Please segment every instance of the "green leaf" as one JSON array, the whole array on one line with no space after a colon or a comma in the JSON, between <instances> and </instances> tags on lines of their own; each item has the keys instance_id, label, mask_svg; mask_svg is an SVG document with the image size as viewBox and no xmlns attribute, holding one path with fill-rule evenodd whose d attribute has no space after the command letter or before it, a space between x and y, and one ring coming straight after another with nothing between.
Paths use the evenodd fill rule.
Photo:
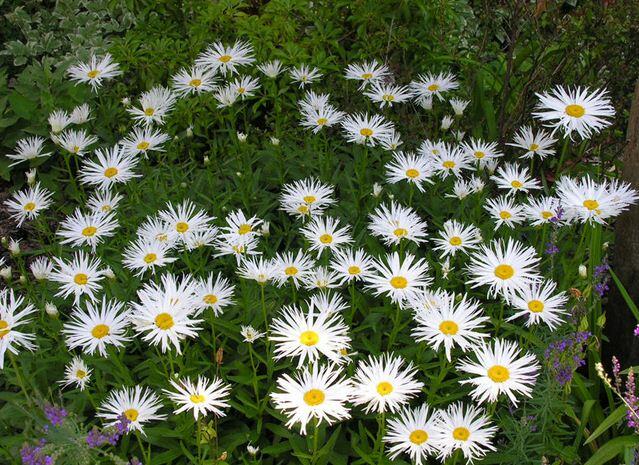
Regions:
<instances>
[{"instance_id":1,"label":"green leaf","mask_svg":"<svg viewBox=\"0 0 639 465\"><path fill-rule=\"evenodd\" d=\"M632 299L623 285L617 276L611 268L609 271L612 278L620 292L624 300L630 309L639 323L639 309Z\"/></svg>"},{"instance_id":2,"label":"green leaf","mask_svg":"<svg viewBox=\"0 0 639 465\"><path fill-rule=\"evenodd\" d=\"M622 419L626 413L626 409L625 405L621 405L610 414L592 433L585 442L584 445L588 444L594 440Z\"/></svg>"},{"instance_id":3,"label":"green leaf","mask_svg":"<svg viewBox=\"0 0 639 465\"><path fill-rule=\"evenodd\" d=\"M584 465L601 465L611 460L619 454L623 453L627 447L632 447L639 443L639 436L633 435L628 435L615 438L607 442L601 447L595 453Z\"/></svg>"}]
</instances>

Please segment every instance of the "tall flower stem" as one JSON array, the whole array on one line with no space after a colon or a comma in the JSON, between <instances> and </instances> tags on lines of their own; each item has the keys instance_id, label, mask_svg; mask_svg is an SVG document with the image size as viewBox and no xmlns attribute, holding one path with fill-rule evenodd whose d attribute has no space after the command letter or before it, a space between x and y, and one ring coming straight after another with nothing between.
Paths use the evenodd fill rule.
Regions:
<instances>
[{"instance_id":1,"label":"tall flower stem","mask_svg":"<svg viewBox=\"0 0 639 465\"><path fill-rule=\"evenodd\" d=\"M11 351L7 351L12 367L15 372L18 384L22 392L26 399L29 406L34 406L33 402L27 391L25 383L20 370L17 363L14 355Z\"/></svg>"}]
</instances>

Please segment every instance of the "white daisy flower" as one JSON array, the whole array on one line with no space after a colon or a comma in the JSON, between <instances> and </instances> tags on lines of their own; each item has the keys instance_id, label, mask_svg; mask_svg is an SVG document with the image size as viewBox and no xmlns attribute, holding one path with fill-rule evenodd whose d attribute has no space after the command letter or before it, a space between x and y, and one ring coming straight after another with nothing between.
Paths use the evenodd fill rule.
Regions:
<instances>
[{"instance_id":1,"label":"white daisy flower","mask_svg":"<svg viewBox=\"0 0 639 465\"><path fill-rule=\"evenodd\" d=\"M410 152L406 153L399 151L393 154L393 158L390 162L386 164L386 178L388 182L394 184L403 181L414 184L420 192L425 192L424 183L432 184L434 182L429 178L434 174L429 161L424 155L416 155Z\"/></svg>"},{"instance_id":2,"label":"white daisy flower","mask_svg":"<svg viewBox=\"0 0 639 465\"><path fill-rule=\"evenodd\" d=\"M544 196L535 198L531 197L523 207L526 218L534 226L538 226L552 222L559 222L558 217L561 211L561 207L558 199L553 197L548 197Z\"/></svg>"},{"instance_id":3,"label":"white daisy flower","mask_svg":"<svg viewBox=\"0 0 639 465\"><path fill-rule=\"evenodd\" d=\"M345 116L341 123L347 141L354 143L367 145L373 147L380 143L392 135L394 128L393 123L387 120L381 115L374 115L370 116L365 113L357 113Z\"/></svg>"},{"instance_id":4,"label":"white daisy flower","mask_svg":"<svg viewBox=\"0 0 639 465\"><path fill-rule=\"evenodd\" d=\"M248 97L251 97L255 95L255 91L260 87L259 80L250 76L243 76L237 78L231 82L229 84L230 89L234 92L243 100Z\"/></svg>"},{"instance_id":5,"label":"white daisy flower","mask_svg":"<svg viewBox=\"0 0 639 465\"><path fill-rule=\"evenodd\" d=\"M499 189L506 190L511 195L521 192L527 193L531 190L541 189L540 183L529 175L528 168L519 166L513 163L506 163L498 168L496 175L491 176L491 178L496 184Z\"/></svg>"},{"instance_id":6,"label":"white daisy flower","mask_svg":"<svg viewBox=\"0 0 639 465\"><path fill-rule=\"evenodd\" d=\"M432 141L428 139L421 142L418 153L424 156L428 159L433 159L437 156L450 149L449 148L448 145L444 142L440 140L438 141Z\"/></svg>"},{"instance_id":7,"label":"white daisy flower","mask_svg":"<svg viewBox=\"0 0 639 465\"><path fill-rule=\"evenodd\" d=\"M108 213L115 210L120 202L124 197L120 194L115 193L108 191L95 191L89 198L86 205L88 209L94 212Z\"/></svg>"},{"instance_id":8,"label":"white daisy flower","mask_svg":"<svg viewBox=\"0 0 639 465\"><path fill-rule=\"evenodd\" d=\"M381 238L387 246L396 245L400 243L402 239L414 242L418 244L426 240L426 229L427 225L411 207L404 207L391 201L390 207L383 204L376 208L373 213L369 215L370 223L368 227L373 235Z\"/></svg>"},{"instance_id":9,"label":"white daisy flower","mask_svg":"<svg viewBox=\"0 0 639 465\"><path fill-rule=\"evenodd\" d=\"M505 321L511 321L521 317L527 316L528 318L525 324L527 326L543 323L547 324L552 331L564 321L562 317L567 313L565 306L568 300L566 293L555 293L557 285L554 281L547 280L542 282L532 284L517 292L513 298L511 305L517 312Z\"/></svg>"},{"instance_id":10,"label":"white daisy flower","mask_svg":"<svg viewBox=\"0 0 639 465\"><path fill-rule=\"evenodd\" d=\"M460 117L462 116L466 108L470 102L471 101L456 98L452 98L448 100L450 104L453 109L455 116Z\"/></svg>"},{"instance_id":11,"label":"white daisy flower","mask_svg":"<svg viewBox=\"0 0 639 465\"><path fill-rule=\"evenodd\" d=\"M218 87L213 96L217 103L217 108L224 108L232 106L237 100L240 95L236 92L229 86L225 86L223 87ZM240 134L238 133L238 139Z\"/></svg>"},{"instance_id":12,"label":"white daisy flower","mask_svg":"<svg viewBox=\"0 0 639 465\"><path fill-rule=\"evenodd\" d=\"M183 97L192 94L198 94L213 91L216 87L215 70L210 70L200 66L194 66L189 69L183 68L175 75L172 78L173 87L178 95Z\"/></svg>"},{"instance_id":13,"label":"white daisy flower","mask_svg":"<svg viewBox=\"0 0 639 465\"><path fill-rule=\"evenodd\" d=\"M235 210L227 215L225 219L227 225L220 228L220 237L225 238L234 239L243 236L254 236L258 235L259 231L258 227L264 222L256 216L248 218L242 210Z\"/></svg>"},{"instance_id":14,"label":"white daisy flower","mask_svg":"<svg viewBox=\"0 0 639 465\"><path fill-rule=\"evenodd\" d=\"M301 230L302 234L310 244L309 251L317 251L318 258L324 250L334 250L352 242L352 237L350 233L350 226L340 227L339 220L329 217L316 217L311 219L309 223Z\"/></svg>"},{"instance_id":15,"label":"white daisy flower","mask_svg":"<svg viewBox=\"0 0 639 465\"><path fill-rule=\"evenodd\" d=\"M64 378L58 382L64 388L65 388L73 384L82 391L84 390L91 376L92 371L80 357L76 356L65 367Z\"/></svg>"},{"instance_id":16,"label":"white daisy flower","mask_svg":"<svg viewBox=\"0 0 639 465\"><path fill-rule=\"evenodd\" d=\"M50 278L51 281L60 283L60 288L56 295L65 298L73 293L74 297L74 305L78 304L81 296L85 294L90 301L96 301L96 294L101 288L100 282L104 277L104 271L99 269L101 265L100 259L95 256L90 256L83 251L79 251L74 254L73 258L70 262L66 262L60 258L54 257L54 261L56 266Z\"/></svg>"},{"instance_id":17,"label":"white daisy flower","mask_svg":"<svg viewBox=\"0 0 639 465\"><path fill-rule=\"evenodd\" d=\"M83 124L87 122L92 119L91 114L91 109L87 103L74 107L71 113L70 118L71 123L78 125Z\"/></svg>"},{"instance_id":18,"label":"white daisy flower","mask_svg":"<svg viewBox=\"0 0 639 465\"><path fill-rule=\"evenodd\" d=\"M340 284L337 273L324 266L318 266L310 273L302 278L303 287L308 290L320 290L333 289L341 286Z\"/></svg>"},{"instance_id":19,"label":"white daisy flower","mask_svg":"<svg viewBox=\"0 0 639 465\"><path fill-rule=\"evenodd\" d=\"M319 69L315 67L311 67L305 64L289 69L289 74L293 82L299 83L299 88L304 88L308 84L310 84L319 79L323 76Z\"/></svg>"},{"instance_id":20,"label":"white daisy flower","mask_svg":"<svg viewBox=\"0 0 639 465\"><path fill-rule=\"evenodd\" d=\"M331 106L329 102L330 96L329 94L325 94L317 93L312 90L307 90L304 95L302 99L297 102L302 112L313 110L318 111L328 106Z\"/></svg>"},{"instance_id":21,"label":"white daisy flower","mask_svg":"<svg viewBox=\"0 0 639 465\"><path fill-rule=\"evenodd\" d=\"M160 268L177 260L175 257L170 257L169 255L171 248L170 244L156 241L150 241L143 239L139 239L130 244L124 249L122 261L125 268L135 272L134 275L140 277L150 270L155 274L156 268Z\"/></svg>"},{"instance_id":22,"label":"white daisy flower","mask_svg":"<svg viewBox=\"0 0 639 465\"><path fill-rule=\"evenodd\" d=\"M434 153L434 157L432 159L432 166L435 172L443 179L447 178L451 174L457 177L461 175L462 170L474 170L471 160L461 148L448 145L449 144L441 143L436 146L437 153Z\"/></svg>"},{"instance_id":23,"label":"white daisy flower","mask_svg":"<svg viewBox=\"0 0 639 465\"><path fill-rule=\"evenodd\" d=\"M187 237L203 229L209 228L211 222L216 218L208 216L206 212L198 208L194 203L187 199L176 206L170 202L166 204L166 209L159 212L159 218L167 224L168 224L172 231L182 243L186 242Z\"/></svg>"},{"instance_id":24,"label":"white daisy flower","mask_svg":"<svg viewBox=\"0 0 639 465\"><path fill-rule=\"evenodd\" d=\"M8 159L16 160L8 166L13 166L25 161L31 160L40 157L46 157L50 156L52 152L43 152L44 148L45 139L39 136L36 136L19 139L16 143L15 153L6 155Z\"/></svg>"},{"instance_id":25,"label":"white daisy flower","mask_svg":"<svg viewBox=\"0 0 639 465\"><path fill-rule=\"evenodd\" d=\"M35 278L39 281L43 281L49 279L53 271L53 264L49 258L44 256L39 256L41 257L37 257L31 262L30 267L31 272Z\"/></svg>"},{"instance_id":26,"label":"white daisy flower","mask_svg":"<svg viewBox=\"0 0 639 465\"><path fill-rule=\"evenodd\" d=\"M246 326L242 325L240 333L243 338L243 341L251 344L260 338L265 336L265 333L257 331L256 329L249 325Z\"/></svg>"},{"instance_id":27,"label":"white daisy flower","mask_svg":"<svg viewBox=\"0 0 639 465\"><path fill-rule=\"evenodd\" d=\"M17 356L20 348L32 351L36 350L35 335L30 333L22 332L18 328L31 322L32 320L26 318L30 315L34 314L37 310L33 305L26 303L24 298L14 293L13 289L2 289L0 292L0 370L4 368L4 363L5 355L7 351Z\"/></svg>"},{"instance_id":28,"label":"white daisy flower","mask_svg":"<svg viewBox=\"0 0 639 465\"><path fill-rule=\"evenodd\" d=\"M472 139L468 142L460 144L462 150L469 159L477 162L480 166L484 166L488 160L502 157L503 153L498 148L498 144L495 142L487 142L480 139L470 138Z\"/></svg>"},{"instance_id":29,"label":"white daisy flower","mask_svg":"<svg viewBox=\"0 0 639 465\"><path fill-rule=\"evenodd\" d=\"M67 217L61 222L56 235L62 238L60 244L69 244L73 247L90 246L94 253L97 246L106 238L113 236L118 226L118 222L113 213L95 213L83 214L78 207L73 214Z\"/></svg>"},{"instance_id":30,"label":"white daisy flower","mask_svg":"<svg viewBox=\"0 0 639 465\"><path fill-rule=\"evenodd\" d=\"M391 254L387 254L384 259L375 260L373 265L375 269L375 273L366 279L367 284L366 288L370 290L374 295L380 295L384 294L391 298L392 302L401 304L412 297L416 295L420 288L428 285L431 281L427 275L428 267L428 263L424 258L418 259L410 253L406 253L404 259L401 261L399 254L396 252Z\"/></svg>"},{"instance_id":31,"label":"white daisy flower","mask_svg":"<svg viewBox=\"0 0 639 465\"><path fill-rule=\"evenodd\" d=\"M63 110L54 110L48 117L48 122L51 129L52 134L55 135L61 133L68 126L72 123L71 119L67 112Z\"/></svg>"},{"instance_id":32,"label":"white daisy flower","mask_svg":"<svg viewBox=\"0 0 639 465\"><path fill-rule=\"evenodd\" d=\"M473 225L465 225L455 220L447 220L443 226L443 230L439 232L439 237L432 238L435 244L434 250L441 251L442 257L453 256L458 252L467 253L472 250L476 249L477 245L481 242L479 229Z\"/></svg>"},{"instance_id":33,"label":"white daisy flower","mask_svg":"<svg viewBox=\"0 0 639 465\"><path fill-rule=\"evenodd\" d=\"M373 258L363 249L348 249L344 250L336 250L333 255L330 266L337 274L340 280L340 286L346 282L359 281L364 281L371 276L373 269Z\"/></svg>"},{"instance_id":34,"label":"white daisy flower","mask_svg":"<svg viewBox=\"0 0 639 465\"><path fill-rule=\"evenodd\" d=\"M294 216L301 217L321 215L325 209L336 202L333 197L334 193L334 187L330 185L321 183L319 180L312 178L307 178L283 186L280 196L280 201L281 209Z\"/></svg>"},{"instance_id":35,"label":"white daisy flower","mask_svg":"<svg viewBox=\"0 0 639 465\"><path fill-rule=\"evenodd\" d=\"M220 42L216 42L208 46L207 50L199 55L196 61L196 65L204 67L223 74L233 74L237 72L238 67L247 65L254 62L253 51L252 45L246 41L236 40L232 46L225 45Z\"/></svg>"},{"instance_id":36,"label":"white daisy flower","mask_svg":"<svg viewBox=\"0 0 639 465\"><path fill-rule=\"evenodd\" d=\"M525 152L519 158L529 159L535 156L542 160L549 156L555 155L555 151L552 147L557 140L552 138L552 135L543 130L538 130L536 134L530 126L522 126L514 136L514 141L505 145L507 145L523 149Z\"/></svg>"},{"instance_id":37,"label":"white daisy flower","mask_svg":"<svg viewBox=\"0 0 639 465\"><path fill-rule=\"evenodd\" d=\"M258 284L263 285L274 279L276 272L276 266L271 259L266 260L262 257L257 258L255 257L247 257L241 261L239 267L238 265L237 274L242 278L256 281Z\"/></svg>"},{"instance_id":38,"label":"white daisy flower","mask_svg":"<svg viewBox=\"0 0 639 465\"><path fill-rule=\"evenodd\" d=\"M173 413L177 414L187 411L191 411L196 421L200 415L205 416L211 411L217 418L225 415L222 409L230 407L228 399L230 393L231 387L218 378L214 378L210 381L205 376L198 376L197 382L193 382L188 378L184 378L176 381L170 380L171 385L175 391L163 390L167 395L178 407Z\"/></svg>"},{"instance_id":39,"label":"white daisy flower","mask_svg":"<svg viewBox=\"0 0 639 465\"><path fill-rule=\"evenodd\" d=\"M274 283L280 287L291 281L295 287L299 287L301 279L310 274L315 266L313 259L308 256L301 249L295 254L288 252L277 255L273 262L275 269Z\"/></svg>"},{"instance_id":40,"label":"white daisy flower","mask_svg":"<svg viewBox=\"0 0 639 465\"><path fill-rule=\"evenodd\" d=\"M435 427L439 419L439 412L431 410L426 403L412 409L407 407L398 412L397 418L387 420L387 431L383 439L388 446L388 452L390 460L394 460L402 453L408 454L413 464L418 465L426 464L427 457L435 454L438 450L438 445L435 439Z\"/></svg>"},{"instance_id":41,"label":"white daisy flower","mask_svg":"<svg viewBox=\"0 0 639 465\"><path fill-rule=\"evenodd\" d=\"M378 63L377 59L369 62L356 63L348 65L345 72L345 78L351 80L360 81L359 91L366 87L370 83L375 83L379 82L391 74L389 69L386 65Z\"/></svg>"},{"instance_id":42,"label":"white daisy flower","mask_svg":"<svg viewBox=\"0 0 639 465\"><path fill-rule=\"evenodd\" d=\"M90 135L83 129L79 130L68 130L63 132L59 135L55 136L54 142L60 146L69 153L78 155L79 156L83 156L88 150L89 146L97 142L98 138L92 135Z\"/></svg>"},{"instance_id":43,"label":"white daisy flower","mask_svg":"<svg viewBox=\"0 0 639 465\"><path fill-rule=\"evenodd\" d=\"M86 310L77 307L72 313L70 319L63 325L62 332L65 337L65 341L69 349L81 348L87 355L92 355L96 352L103 357L107 357L107 346L113 346L117 348L124 348L124 343L130 340L126 335L129 313L124 307L124 303L113 300L108 301L104 296L101 303L86 302Z\"/></svg>"},{"instance_id":44,"label":"white daisy flower","mask_svg":"<svg viewBox=\"0 0 639 465\"><path fill-rule=\"evenodd\" d=\"M119 142L122 149L123 154L127 156L135 156L141 154L147 158L149 152L154 151L164 151L163 144L169 140L170 136L164 133L159 130L147 127L136 127L127 137Z\"/></svg>"},{"instance_id":45,"label":"white daisy flower","mask_svg":"<svg viewBox=\"0 0 639 465\"><path fill-rule=\"evenodd\" d=\"M177 241L179 236L174 224L170 224L157 217L148 217L145 221L138 229L136 233L139 239L152 242L154 241L159 243L166 244L169 248L174 246Z\"/></svg>"},{"instance_id":46,"label":"white daisy flower","mask_svg":"<svg viewBox=\"0 0 639 465\"><path fill-rule=\"evenodd\" d=\"M139 107L133 107L127 108L127 112L131 115L136 124L142 124L148 126L153 124L164 125L165 119L174 107L177 97L171 90L162 86L155 86L149 91L142 93L139 99Z\"/></svg>"},{"instance_id":47,"label":"white daisy flower","mask_svg":"<svg viewBox=\"0 0 639 465\"><path fill-rule=\"evenodd\" d=\"M13 193L10 199L6 200L4 203L12 219L16 221L18 227L21 227L24 222L33 220L42 212L49 208L53 202L51 198L53 194L48 190L40 186L40 183L36 183L35 185L24 190Z\"/></svg>"},{"instance_id":48,"label":"white daisy flower","mask_svg":"<svg viewBox=\"0 0 639 465\"><path fill-rule=\"evenodd\" d=\"M118 63L114 62L111 55L107 53L101 58L92 55L88 63L81 62L70 67L67 72L71 80L90 84L94 92L101 86L103 81L110 79L121 74Z\"/></svg>"},{"instance_id":49,"label":"white daisy flower","mask_svg":"<svg viewBox=\"0 0 639 465\"><path fill-rule=\"evenodd\" d=\"M577 132L582 139L587 139L613 123L609 118L615 116L615 110L611 103L606 90L597 89L591 93L589 88L576 87L572 89L558 86L550 92L542 94L536 94L540 100L537 106L537 111L533 113L533 116L543 122L547 123L546 126L554 128L553 133L559 129L571 138L573 132Z\"/></svg>"},{"instance_id":50,"label":"white daisy flower","mask_svg":"<svg viewBox=\"0 0 639 465\"><path fill-rule=\"evenodd\" d=\"M234 237L221 237L215 240L214 244L216 248L216 252L215 257L230 255L235 256L238 265L247 257L251 255L258 255L262 253L257 249L258 243L258 235L238 235Z\"/></svg>"},{"instance_id":51,"label":"white daisy flower","mask_svg":"<svg viewBox=\"0 0 639 465\"><path fill-rule=\"evenodd\" d=\"M416 97L416 98L424 100L436 97L440 100L444 99L443 93L459 88L459 84L455 77L452 73L443 73L435 74L427 73L427 74L419 74L416 80L410 83L410 87Z\"/></svg>"},{"instance_id":52,"label":"white daisy flower","mask_svg":"<svg viewBox=\"0 0 639 465\"><path fill-rule=\"evenodd\" d=\"M413 94L407 87L381 83L380 81L372 84L371 89L363 94L369 97L374 102L378 103L381 109L387 106L391 107L393 104L404 103L408 101L412 98Z\"/></svg>"},{"instance_id":53,"label":"white daisy flower","mask_svg":"<svg viewBox=\"0 0 639 465\"><path fill-rule=\"evenodd\" d=\"M312 129L313 133L317 133L325 128L331 127L339 123L343 120L345 113L338 110L330 104L327 104L319 108L302 108L302 115L301 126Z\"/></svg>"},{"instance_id":54,"label":"white daisy flower","mask_svg":"<svg viewBox=\"0 0 639 465\"><path fill-rule=\"evenodd\" d=\"M392 151L396 151L403 143L401 139L401 135L397 130L393 129L388 137L380 141L380 146L385 150Z\"/></svg>"},{"instance_id":55,"label":"white daisy flower","mask_svg":"<svg viewBox=\"0 0 639 465\"><path fill-rule=\"evenodd\" d=\"M117 184L123 184L140 175L134 173L134 169L137 164L137 160L131 155L126 155L122 149L117 145L109 149L99 149L95 151L97 159L94 161L88 159L84 161L78 177L81 183L93 186L102 190L107 190Z\"/></svg>"},{"instance_id":56,"label":"white daisy flower","mask_svg":"<svg viewBox=\"0 0 639 465\"><path fill-rule=\"evenodd\" d=\"M310 296L308 303L309 308L315 308L317 313L324 313L329 314L336 313L340 313L348 308L349 306L339 294L328 292L320 292Z\"/></svg>"},{"instance_id":57,"label":"white daisy flower","mask_svg":"<svg viewBox=\"0 0 639 465\"><path fill-rule=\"evenodd\" d=\"M525 220L524 209L522 205L517 204L512 196L503 196L502 196L486 200L486 205L484 205L484 209L489 212L490 215L496 223L496 229L503 225L513 229Z\"/></svg>"},{"instance_id":58,"label":"white daisy flower","mask_svg":"<svg viewBox=\"0 0 639 465\"><path fill-rule=\"evenodd\" d=\"M206 279L198 280L198 285L196 290L196 294L199 302L198 307L202 310L210 308L216 317L222 314L224 307L234 304L233 298L235 286L231 284L227 278L223 277L221 273L215 274L211 272Z\"/></svg>"},{"instance_id":59,"label":"white daisy flower","mask_svg":"<svg viewBox=\"0 0 639 465\"><path fill-rule=\"evenodd\" d=\"M311 367L306 367L296 373L294 377L284 374L277 379L277 391L270 394L276 409L282 412L287 418L286 427L290 428L296 424L300 424L300 434L306 435L306 426L311 420L316 419L318 425L324 422L330 424L351 418L347 405L348 393L351 388L351 383L342 377L341 371L333 366L320 367L317 363Z\"/></svg>"},{"instance_id":60,"label":"white daisy flower","mask_svg":"<svg viewBox=\"0 0 639 465\"><path fill-rule=\"evenodd\" d=\"M364 405L364 413L374 412L380 413L397 411L420 392L424 384L416 379L418 369L411 363L406 364L404 358L387 353L377 357L371 356L365 361L360 361L352 379L353 388L350 392L350 400L355 405Z\"/></svg>"},{"instance_id":61,"label":"white daisy flower","mask_svg":"<svg viewBox=\"0 0 639 465\"><path fill-rule=\"evenodd\" d=\"M123 388L111 391L105 400L100 406L98 410L97 417L102 418L106 421L106 426L118 424L123 416L129 421L128 426L129 431L135 430L141 432L144 436L143 424L157 420L164 420L167 416L158 413L162 405L158 396L148 388L138 385L133 388Z\"/></svg>"},{"instance_id":62,"label":"white daisy flower","mask_svg":"<svg viewBox=\"0 0 639 465\"><path fill-rule=\"evenodd\" d=\"M276 59L259 65L257 67L264 75L272 79L276 78L279 74L285 70L280 60Z\"/></svg>"}]
</instances>

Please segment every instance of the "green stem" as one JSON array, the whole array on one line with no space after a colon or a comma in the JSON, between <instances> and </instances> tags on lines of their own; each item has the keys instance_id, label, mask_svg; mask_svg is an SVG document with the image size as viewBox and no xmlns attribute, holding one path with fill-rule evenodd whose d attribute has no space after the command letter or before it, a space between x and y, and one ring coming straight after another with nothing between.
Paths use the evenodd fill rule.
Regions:
<instances>
[{"instance_id":1,"label":"green stem","mask_svg":"<svg viewBox=\"0 0 639 465\"><path fill-rule=\"evenodd\" d=\"M26 388L26 385L23 378L20 370L17 363L14 355L11 351L7 351L12 366L15 372L16 376L19 386L25 397L29 406L33 406L35 405L30 397Z\"/></svg>"},{"instance_id":2,"label":"green stem","mask_svg":"<svg viewBox=\"0 0 639 465\"><path fill-rule=\"evenodd\" d=\"M253 351L252 344L249 343L249 350L250 360L253 372L253 379L252 379L254 391L256 399L256 402L258 406L258 409L260 409L260 403L259 392L257 382L257 375L256 364L255 366Z\"/></svg>"}]
</instances>

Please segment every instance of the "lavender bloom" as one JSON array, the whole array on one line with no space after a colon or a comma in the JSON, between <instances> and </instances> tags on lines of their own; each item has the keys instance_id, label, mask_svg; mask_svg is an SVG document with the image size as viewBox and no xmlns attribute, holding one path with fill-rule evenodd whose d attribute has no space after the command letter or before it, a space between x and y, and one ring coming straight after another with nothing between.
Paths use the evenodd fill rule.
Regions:
<instances>
[{"instance_id":1,"label":"lavender bloom","mask_svg":"<svg viewBox=\"0 0 639 465\"><path fill-rule=\"evenodd\" d=\"M550 370L558 383L563 387L572 380L574 373L577 369L585 364L584 357L584 346L592 334L589 332L578 332L550 344L545 351L545 357L548 362Z\"/></svg>"},{"instance_id":2,"label":"lavender bloom","mask_svg":"<svg viewBox=\"0 0 639 465\"><path fill-rule=\"evenodd\" d=\"M114 426L106 428L101 431L95 426L87 435L86 440L87 445L91 448L96 448L107 444L115 446L123 435L127 432L130 421L123 415L122 415Z\"/></svg>"},{"instance_id":3,"label":"lavender bloom","mask_svg":"<svg viewBox=\"0 0 639 465\"><path fill-rule=\"evenodd\" d=\"M637 325L634 330L633 333L635 337L639 337L639 325Z\"/></svg>"},{"instance_id":4,"label":"lavender bloom","mask_svg":"<svg viewBox=\"0 0 639 465\"><path fill-rule=\"evenodd\" d=\"M545 254L550 255L552 255L551 256L556 254L559 253L560 250L557 245L552 242L548 242L546 245Z\"/></svg>"},{"instance_id":5,"label":"lavender bloom","mask_svg":"<svg viewBox=\"0 0 639 465\"><path fill-rule=\"evenodd\" d=\"M629 407L626 416L628 426L634 429L636 433L639 433L639 422L637 422L637 418L639 415L639 400L636 394L636 387L633 369L630 369L626 381L626 391L624 395L624 399Z\"/></svg>"},{"instance_id":6,"label":"lavender bloom","mask_svg":"<svg viewBox=\"0 0 639 465\"><path fill-rule=\"evenodd\" d=\"M42 438L36 446L32 446L25 444L22 448L20 452L21 460L23 465L51 465L54 463L52 457L47 455L42 452L42 449L47 442Z\"/></svg>"},{"instance_id":7,"label":"lavender bloom","mask_svg":"<svg viewBox=\"0 0 639 465\"><path fill-rule=\"evenodd\" d=\"M52 426L60 426L63 422L63 420L67 417L68 413L63 407L58 408L53 405L47 404L44 408L44 413L46 417ZM48 430L48 425L44 428Z\"/></svg>"}]
</instances>

